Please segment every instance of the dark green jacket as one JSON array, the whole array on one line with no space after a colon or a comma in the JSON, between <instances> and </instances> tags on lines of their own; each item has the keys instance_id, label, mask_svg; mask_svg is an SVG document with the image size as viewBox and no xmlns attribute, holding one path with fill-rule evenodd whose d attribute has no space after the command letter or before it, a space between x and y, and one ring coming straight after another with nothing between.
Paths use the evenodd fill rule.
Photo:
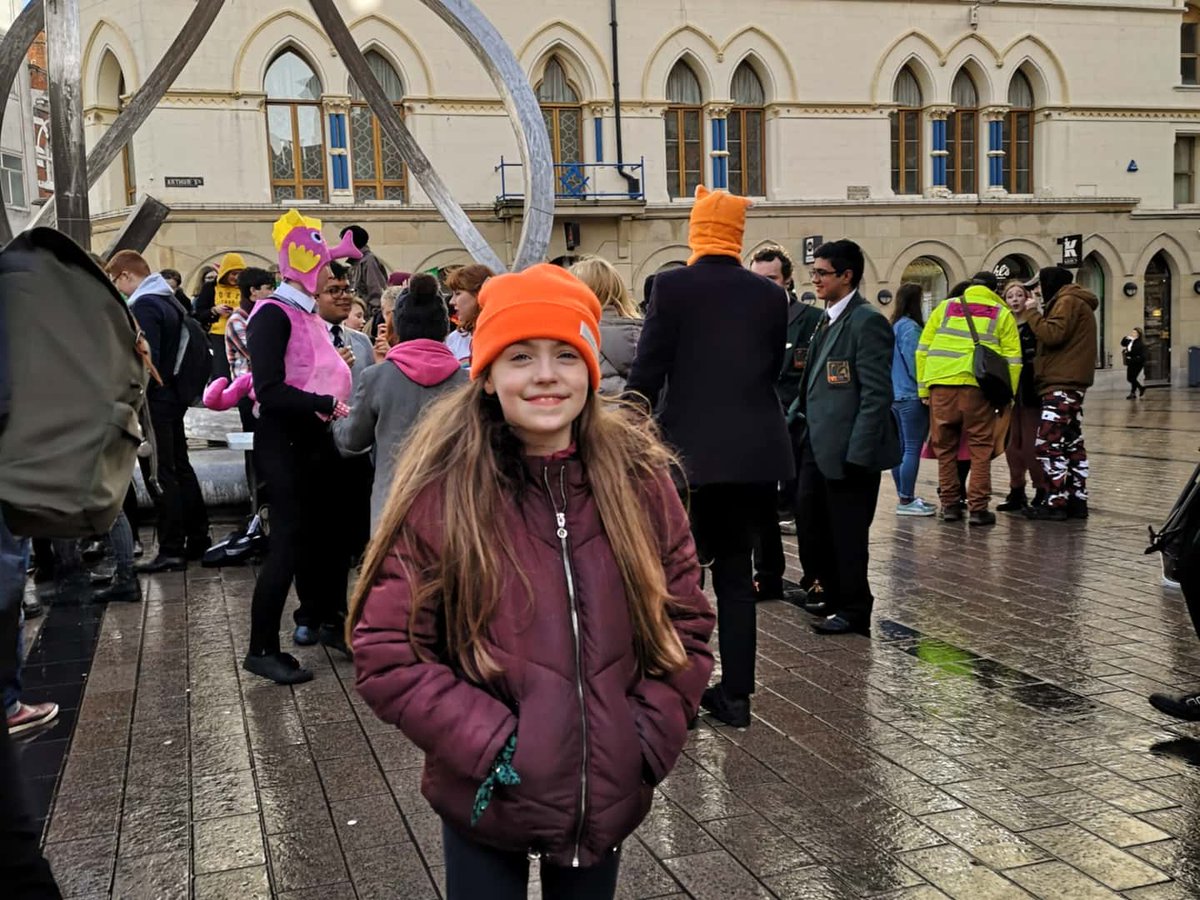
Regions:
<instances>
[{"instance_id":1,"label":"dark green jacket","mask_svg":"<svg viewBox=\"0 0 1200 900\"><path fill-rule=\"evenodd\" d=\"M899 464L902 454L898 430L892 411L891 363L895 336L886 319L860 295L856 294L838 319L815 341L810 351L801 393L793 407L791 418L806 429L818 467L827 480L846 478L847 463L878 472Z\"/></svg>"},{"instance_id":2,"label":"dark green jacket","mask_svg":"<svg viewBox=\"0 0 1200 900\"><path fill-rule=\"evenodd\" d=\"M783 409L788 410L798 395L805 370L807 350L812 337L822 318L822 310L816 306L792 298L788 308L788 317L787 340L783 364L776 387Z\"/></svg>"}]
</instances>

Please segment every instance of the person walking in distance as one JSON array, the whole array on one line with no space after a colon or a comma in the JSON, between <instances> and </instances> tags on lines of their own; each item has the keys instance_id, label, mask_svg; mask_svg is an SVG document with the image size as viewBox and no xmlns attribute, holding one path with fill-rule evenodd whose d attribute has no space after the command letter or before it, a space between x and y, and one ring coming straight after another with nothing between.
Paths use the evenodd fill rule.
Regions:
<instances>
[{"instance_id":1,"label":"person walking in distance","mask_svg":"<svg viewBox=\"0 0 1200 900\"><path fill-rule=\"evenodd\" d=\"M936 508L915 494L922 447L929 433L929 412L918 392L916 353L924 323L922 311L923 291L920 285L905 282L898 289L890 319L895 341L892 364L893 408L899 423L903 454L901 464L891 470L899 499L895 515L909 517L929 517L936 514Z\"/></svg>"},{"instance_id":2,"label":"person walking in distance","mask_svg":"<svg viewBox=\"0 0 1200 900\"><path fill-rule=\"evenodd\" d=\"M1010 477L1010 491L1006 500L996 508L1004 512L1019 512L1031 505L1025 489L1027 474L1034 488L1033 506L1043 505L1046 497L1046 482L1044 472L1037 458L1036 437L1041 414L1041 401L1036 388L1034 369L1037 345L1037 339L1027 324L1019 322L1018 331L1021 345L1022 369L1013 409L1005 451ZM1003 299L1014 316L1021 317L1031 294L1020 280L1011 280L1004 285Z\"/></svg>"},{"instance_id":3,"label":"person walking in distance","mask_svg":"<svg viewBox=\"0 0 1200 900\"><path fill-rule=\"evenodd\" d=\"M688 266L656 274L648 312L627 386L650 408L669 385L656 413L666 441L681 454L689 489L693 527L701 553L712 561L713 588L717 597L722 669L721 682L705 692L701 705L720 721L742 729L750 724L750 697L755 688L756 616L752 553L758 525L775 512L776 483L792 479L794 467L786 426L775 387L783 362L787 325L787 298L783 288L743 268L741 257L748 199L699 186L691 213L688 239L692 252Z\"/></svg>"},{"instance_id":4,"label":"person walking in distance","mask_svg":"<svg viewBox=\"0 0 1200 900\"><path fill-rule=\"evenodd\" d=\"M428 408L397 462L394 483L352 600L350 621L357 689L378 717L402 730L425 754L422 792L441 819L447 900L525 900L531 860L541 860L541 896L549 900L609 900L615 895L622 844L649 812L655 788L676 764L713 664L708 645L714 615L699 586L700 570L686 515L670 476L671 457L649 421L598 400L601 304L581 282L559 267L544 264L490 279L481 292L470 385L450 392ZM404 330L407 306L395 324Z\"/></svg>"},{"instance_id":5,"label":"person walking in distance","mask_svg":"<svg viewBox=\"0 0 1200 900\"><path fill-rule=\"evenodd\" d=\"M322 644L344 649L342 605L346 596L347 565L332 564L328 555L330 530L340 519L340 492L330 489L339 457L330 429L330 420L346 417L352 384L350 370L334 347L323 321L317 314L315 297L327 285L331 258L357 257L358 251L348 239L332 250L320 237L321 222L291 210L275 223L273 234L283 281L270 297L257 301L249 321L248 340L259 418L255 436L256 459L271 487L271 531L267 555L256 581L251 608L250 642L243 669L282 685L311 681L312 673L279 647L280 618L294 579L302 608L308 612Z\"/></svg>"},{"instance_id":6,"label":"person walking in distance","mask_svg":"<svg viewBox=\"0 0 1200 900\"><path fill-rule=\"evenodd\" d=\"M861 248L851 240L839 240L818 246L810 275L818 297L825 305L824 319L809 349L805 376L790 415L801 447L797 489L798 535L820 567L813 573L823 588L821 608L828 616L812 626L818 634L870 634L873 597L867 576L869 534L877 504L882 470L898 465L902 458L898 428L893 417L891 367L895 339L888 322L858 291L865 265Z\"/></svg>"},{"instance_id":7,"label":"person walking in distance","mask_svg":"<svg viewBox=\"0 0 1200 900\"><path fill-rule=\"evenodd\" d=\"M1130 392L1126 397L1131 400L1145 394L1145 386L1141 384L1139 378L1145 366L1145 346L1141 329L1135 327L1131 333L1122 338L1121 343L1123 360L1126 366L1127 380L1130 386Z\"/></svg>"},{"instance_id":8,"label":"person walking in distance","mask_svg":"<svg viewBox=\"0 0 1200 900\"><path fill-rule=\"evenodd\" d=\"M1099 307L1098 297L1074 282L1071 271L1061 267L1046 267L1037 275L1046 312L1039 312L1037 300L1032 297L1027 301L1023 319L1029 326L1038 341L1035 369L1036 388L1041 398L1041 415L1036 442L1038 457L1046 477L1048 494L1045 506L1027 508L1023 515L1034 520L1062 521L1071 518L1087 518L1089 514L1087 484L1089 469L1083 431L1083 407L1086 390L1093 384L1097 350L1095 310Z\"/></svg>"},{"instance_id":9,"label":"person walking in distance","mask_svg":"<svg viewBox=\"0 0 1200 900\"><path fill-rule=\"evenodd\" d=\"M155 369L164 378L161 385L152 380L146 393L157 450L159 492L155 498L159 550L155 560L138 565L138 571L153 573L186 569L188 559L201 559L208 546L209 521L200 486L189 458L184 422L188 403L177 391L171 374L179 351L185 312L175 299L174 292L160 274L152 274L145 259L135 251L125 250L115 253L105 268L117 289L129 298L130 310L146 337Z\"/></svg>"},{"instance_id":10,"label":"person walking in distance","mask_svg":"<svg viewBox=\"0 0 1200 900\"><path fill-rule=\"evenodd\" d=\"M961 521L961 483L958 476L958 448L966 436L971 465L967 489L970 526L988 526L996 524L995 514L988 509L991 495L991 461L996 452L998 412L981 389L975 375L974 360L977 334L979 345L988 347L1006 361L1013 391L1017 389L1022 367L1020 340L1015 319L1000 297L984 285L972 284L959 297L946 300L933 311L922 332L916 353L918 386L921 399L929 404L931 441L939 468L939 494L944 522Z\"/></svg>"}]
</instances>

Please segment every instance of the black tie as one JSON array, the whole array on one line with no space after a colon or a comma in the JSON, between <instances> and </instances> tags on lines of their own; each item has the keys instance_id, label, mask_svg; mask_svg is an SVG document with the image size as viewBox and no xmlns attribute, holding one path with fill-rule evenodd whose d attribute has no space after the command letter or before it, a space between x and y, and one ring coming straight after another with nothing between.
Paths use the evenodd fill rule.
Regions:
<instances>
[{"instance_id":1,"label":"black tie","mask_svg":"<svg viewBox=\"0 0 1200 900\"><path fill-rule=\"evenodd\" d=\"M340 349L344 347L344 342L342 332L342 327L339 325L333 325L331 328L332 339L334 347Z\"/></svg>"}]
</instances>

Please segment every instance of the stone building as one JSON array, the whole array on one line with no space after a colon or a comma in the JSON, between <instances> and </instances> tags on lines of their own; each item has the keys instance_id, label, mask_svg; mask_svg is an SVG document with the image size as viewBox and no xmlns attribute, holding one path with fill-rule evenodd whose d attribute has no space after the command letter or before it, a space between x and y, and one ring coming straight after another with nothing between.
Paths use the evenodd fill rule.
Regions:
<instances>
[{"instance_id":1,"label":"stone building","mask_svg":"<svg viewBox=\"0 0 1200 900\"><path fill-rule=\"evenodd\" d=\"M519 58L541 98L556 157L559 197L551 258L599 253L616 263L640 296L645 276L685 260L689 198L698 181L754 196L746 251L773 239L802 257L806 236L853 237L867 252L866 295L883 304L903 280L919 280L933 303L953 283L983 268L1020 276L1078 250L1079 277L1103 298L1099 365L1119 365L1119 338L1136 325L1147 333L1150 381L1185 380L1188 344L1200 344L1200 62L1200 10L1177 0L947 2L943 0L761 0L749 7L713 0L676 4L478 0ZM125 153L91 192L98 243L119 226L127 207L143 192L161 198L175 210L151 250L156 262L195 275L231 248L269 258L270 223L284 204L303 203L334 228L357 221L371 231L373 248L393 267L421 271L468 259L381 133L307 4L240 0L226 5L207 40ZM484 70L444 23L415 0L349 0L341 5L375 72L447 183L503 259L511 259L521 227L521 173L511 126ZM191 0L83 0L86 131L96 141L151 69L193 7ZM1058 243L1081 234L1081 247Z\"/></svg>"}]
</instances>

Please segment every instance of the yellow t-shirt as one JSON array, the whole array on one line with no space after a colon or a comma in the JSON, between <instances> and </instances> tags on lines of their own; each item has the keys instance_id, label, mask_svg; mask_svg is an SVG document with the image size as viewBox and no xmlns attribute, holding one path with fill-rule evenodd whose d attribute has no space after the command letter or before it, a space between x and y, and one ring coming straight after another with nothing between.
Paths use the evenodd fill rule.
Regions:
<instances>
[{"instance_id":1,"label":"yellow t-shirt","mask_svg":"<svg viewBox=\"0 0 1200 900\"><path fill-rule=\"evenodd\" d=\"M217 284L215 294L215 306L227 305L233 308L237 308L241 300L240 288L233 286ZM210 333L218 335L224 335L226 331L228 315L221 315L214 322L210 328Z\"/></svg>"}]
</instances>

